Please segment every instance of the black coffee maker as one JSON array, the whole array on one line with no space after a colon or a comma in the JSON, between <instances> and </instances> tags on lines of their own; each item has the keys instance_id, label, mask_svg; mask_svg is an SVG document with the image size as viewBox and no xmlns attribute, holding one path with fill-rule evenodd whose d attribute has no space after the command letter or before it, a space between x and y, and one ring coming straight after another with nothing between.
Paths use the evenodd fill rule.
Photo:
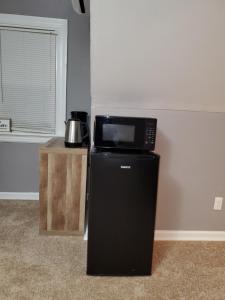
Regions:
<instances>
[{"instance_id":1,"label":"black coffee maker","mask_svg":"<svg viewBox=\"0 0 225 300\"><path fill-rule=\"evenodd\" d=\"M88 113L83 111L72 111L71 113L71 117L66 123L65 145L67 147L79 147L83 145L84 146L89 146L90 141L89 137L88 120Z\"/></svg>"}]
</instances>

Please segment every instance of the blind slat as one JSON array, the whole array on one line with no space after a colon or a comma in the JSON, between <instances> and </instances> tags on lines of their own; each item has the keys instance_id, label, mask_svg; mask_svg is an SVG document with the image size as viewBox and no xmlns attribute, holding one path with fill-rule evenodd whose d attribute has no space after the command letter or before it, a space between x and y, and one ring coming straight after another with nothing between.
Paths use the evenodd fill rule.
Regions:
<instances>
[{"instance_id":1,"label":"blind slat","mask_svg":"<svg viewBox=\"0 0 225 300\"><path fill-rule=\"evenodd\" d=\"M0 102L0 117L12 119L12 129L27 132L35 132L55 134L55 121L56 103L55 99L56 63L56 55L55 51L56 41L55 37L51 34L46 34L26 32L1 30L1 73L3 101Z\"/></svg>"},{"instance_id":2,"label":"blind slat","mask_svg":"<svg viewBox=\"0 0 225 300\"><path fill-rule=\"evenodd\" d=\"M35 33L48 34L57 35L57 33L51 30L39 29L32 28L18 27L0 26L0 30L14 31L27 32Z\"/></svg>"}]
</instances>

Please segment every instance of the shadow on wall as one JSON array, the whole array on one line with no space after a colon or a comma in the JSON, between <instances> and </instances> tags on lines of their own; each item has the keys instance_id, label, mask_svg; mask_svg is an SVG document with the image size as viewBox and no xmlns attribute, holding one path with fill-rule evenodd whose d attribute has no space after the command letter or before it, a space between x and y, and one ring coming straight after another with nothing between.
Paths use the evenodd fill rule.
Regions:
<instances>
[{"instance_id":1,"label":"shadow on wall","mask_svg":"<svg viewBox=\"0 0 225 300\"><path fill-rule=\"evenodd\" d=\"M156 152L160 155L160 168L159 172L158 193L157 203L156 222L156 230L175 230L179 229L180 220L181 200L181 188L176 180L170 172L171 168L171 144L168 138L158 129L157 134Z\"/></svg>"}]
</instances>

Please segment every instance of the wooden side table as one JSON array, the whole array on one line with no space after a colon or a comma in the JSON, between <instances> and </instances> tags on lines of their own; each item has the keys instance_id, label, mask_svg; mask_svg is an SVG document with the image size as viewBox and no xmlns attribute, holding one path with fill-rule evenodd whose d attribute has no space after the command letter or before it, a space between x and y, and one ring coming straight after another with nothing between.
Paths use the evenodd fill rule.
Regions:
<instances>
[{"instance_id":1,"label":"wooden side table","mask_svg":"<svg viewBox=\"0 0 225 300\"><path fill-rule=\"evenodd\" d=\"M86 185L87 161L88 148L65 148L63 138L54 138L40 148L40 233L76 235L83 235L84 231L85 205Z\"/></svg>"}]
</instances>

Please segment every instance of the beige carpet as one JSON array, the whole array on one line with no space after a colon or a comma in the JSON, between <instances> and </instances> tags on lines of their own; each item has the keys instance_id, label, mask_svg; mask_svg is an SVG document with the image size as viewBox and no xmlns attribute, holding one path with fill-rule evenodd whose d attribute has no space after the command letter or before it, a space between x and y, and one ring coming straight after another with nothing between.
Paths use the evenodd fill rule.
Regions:
<instances>
[{"instance_id":1,"label":"beige carpet","mask_svg":"<svg viewBox=\"0 0 225 300\"><path fill-rule=\"evenodd\" d=\"M38 232L38 201L0 201L0 299L54 299L65 300L76 299L87 300L101 299L108 300L113 299L117 300L134 299L171 299L204 299L202 300L213 299L225 300L225 242L156 242L154 250L154 262L153 267L154 271L152 277L89 277L85 275L86 253L86 242L79 238L71 237L40 236Z\"/></svg>"}]
</instances>

